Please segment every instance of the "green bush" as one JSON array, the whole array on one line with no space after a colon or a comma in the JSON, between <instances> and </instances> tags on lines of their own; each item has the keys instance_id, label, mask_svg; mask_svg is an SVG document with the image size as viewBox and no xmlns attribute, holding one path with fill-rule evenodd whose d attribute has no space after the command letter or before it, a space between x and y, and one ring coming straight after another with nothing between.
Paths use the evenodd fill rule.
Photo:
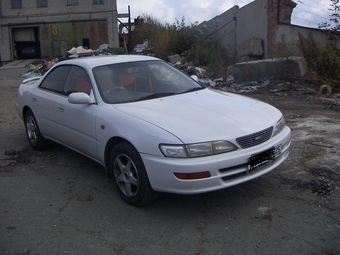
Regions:
<instances>
[{"instance_id":1,"label":"green bush","mask_svg":"<svg viewBox=\"0 0 340 255\"><path fill-rule=\"evenodd\" d=\"M307 37L302 36L299 32L299 46L303 56L307 64L308 71L314 72L320 76L329 79L334 79L338 80L340 77L340 61L338 55L338 51L331 43L326 47L321 46L319 42L318 43L310 33Z\"/></svg>"},{"instance_id":2,"label":"green bush","mask_svg":"<svg viewBox=\"0 0 340 255\"><path fill-rule=\"evenodd\" d=\"M281 35L280 38L280 42L278 42L278 50L275 55L274 57L279 58L286 58L292 56L302 56L302 54L298 44L293 42L287 42L286 36L285 35Z\"/></svg>"},{"instance_id":3,"label":"green bush","mask_svg":"<svg viewBox=\"0 0 340 255\"><path fill-rule=\"evenodd\" d=\"M227 57L226 50L210 39L209 32L199 27L197 22L187 27L184 16L181 21L176 20L173 24L164 24L155 18L144 14L140 19L144 22L139 22L132 34L131 44L133 45L141 43L146 39L148 40L151 51L156 57L166 60L169 55L178 54L185 58L187 62L192 62L197 66L205 66L213 70L220 76L225 74L225 70L230 63L230 58Z\"/></svg>"}]
</instances>

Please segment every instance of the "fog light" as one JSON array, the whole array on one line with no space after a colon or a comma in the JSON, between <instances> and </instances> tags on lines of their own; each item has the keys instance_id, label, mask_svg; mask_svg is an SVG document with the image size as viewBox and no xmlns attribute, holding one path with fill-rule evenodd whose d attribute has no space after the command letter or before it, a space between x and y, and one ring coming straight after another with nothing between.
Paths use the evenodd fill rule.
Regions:
<instances>
[{"instance_id":1,"label":"fog light","mask_svg":"<svg viewBox=\"0 0 340 255\"><path fill-rule=\"evenodd\" d=\"M189 173L174 173L175 176L179 179L185 180L189 180L198 179L207 178L211 177L211 175L209 171L204 171L206 172Z\"/></svg>"}]
</instances>

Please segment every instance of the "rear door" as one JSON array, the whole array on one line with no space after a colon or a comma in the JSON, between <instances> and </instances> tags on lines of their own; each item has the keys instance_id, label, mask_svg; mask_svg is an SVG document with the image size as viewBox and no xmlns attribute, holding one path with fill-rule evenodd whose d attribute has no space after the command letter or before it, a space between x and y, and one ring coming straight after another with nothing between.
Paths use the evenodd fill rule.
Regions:
<instances>
[{"instance_id":1,"label":"rear door","mask_svg":"<svg viewBox=\"0 0 340 255\"><path fill-rule=\"evenodd\" d=\"M37 120L40 130L44 137L50 138L54 140L58 140L58 131L57 126L58 120L57 116L58 104L60 98L64 97L63 92L63 88L66 80L71 69L71 66L68 65L64 66L60 66L52 70L45 78L36 90L32 93L32 102L33 102L31 106L34 114Z\"/></svg>"}]
</instances>

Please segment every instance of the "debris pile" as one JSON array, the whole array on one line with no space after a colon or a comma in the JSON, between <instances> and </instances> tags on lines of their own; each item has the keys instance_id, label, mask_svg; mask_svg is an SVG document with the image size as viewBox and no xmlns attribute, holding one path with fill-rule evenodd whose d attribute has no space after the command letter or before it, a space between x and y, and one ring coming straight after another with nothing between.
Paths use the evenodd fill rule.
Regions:
<instances>
[{"instance_id":1,"label":"debris pile","mask_svg":"<svg viewBox=\"0 0 340 255\"><path fill-rule=\"evenodd\" d=\"M46 59L39 61L37 61L33 63L28 66L28 71L25 73L20 76L24 78L29 78L37 76L41 76L45 74L53 65L59 62L67 59L71 59L90 56L108 55L112 55L115 54L112 48L107 44L101 44L97 50L87 49L82 46L74 47L69 50L64 57L59 58L53 57L55 58Z\"/></svg>"},{"instance_id":2,"label":"debris pile","mask_svg":"<svg viewBox=\"0 0 340 255\"><path fill-rule=\"evenodd\" d=\"M105 55L114 55L115 53L112 47L108 44L102 44L95 50L85 48L82 46L74 47L67 52L67 54L66 58L74 58L90 56L96 55L94 56Z\"/></svg>"},{"instance_id":3,"label":"debris pile","mask_svg":"<svg viewBox=\"0 0 340 255\"><path fill-rule=\"evenodd\" d=\"M25 73L20 75L24 78L29 78L37 76L41 76L45 74L53 65L60 61L58 58L50 58L52 59L47 59L39 61L34 62L28 66L28 71Z\"/></svg>"},{"instance_id":4,"label":"debris pile","mask_svg":"<svg viewBox=\"0 0 340 255\"><path fill-rule=\"evenodd\" d=\"M206 87L213 87L220 90L228 92L239 93L252 93L257 91L262 88L267 86L271 82L267 79L263 79L259 82L253 81L240 83L236 83L234 78L231 74L225 79L221 77L217 78L215 74L210 74L203 68L194 66L193 63L184 63L180 56L176 54L168 57L169 62L178 69L190 76L197 81L202 85Z\"/></svg>"},{"instance_id":5,"label":"debris pile","mask_svg":"<svg viewBox=\"0 0 340 255\"><path fill-rule=\"evenodd\" d=\"M168 58L172 65L188 75L205 87L212 87L215 89L227 92L238 93L238 94L260 92L258 91L266 87L268 92L275 96L285 96L292 94L304 95L322 97L327 103L331 109L340 110L340 101L337 99L340 98L340 94L331 95L332 89L329 85L322 85L319 90L317 90L304 86L300 86L298 83L294 84L287 82L270 81L269 79L265 78L258 81L250 81L239 83L237 83L232 75L229 75L225 78L216 78L214 74L209 74L204 68L196 67L191 63L182 63L184 62L180 57L175 55ZM327 101L324 97L333 97Z\"/></svg>"},{"instance_id":6,"label":"debris pile","mask_svg":"<svg viewBox=\"0 0 340 255\"><path fill-rule=\"evenodd\" d=\"M100 55L110 55L115 54L115 53L112 48L109 44L103 44L101 45L100 45L98 49L94 51L93 50L93 54L97 56Z\"/></svg>"},{"instance_id":7,"label":"debris pile","mask_svg":"<svg viewBox=\"0 0 340 255\"><path fill-rule=\"evenodd\" d=\"M184 65L182 63L179 69L186 73L197 81L202 85L206 87L213 87L220 90L228 92L239 93L252 93L257 91L260 89L265 87L271 83L268 79L263 79L259 82L253 81L240 83L236 83L232 75L229 75L226 79L222 78L213 78L214 75L208 75L207 71L203 68L195 67L190 64ZM179 66L174 65L177 67Z\"/></svg>"},{"instance_id":8,"label":"debris pile","mask_svg":"<svg viewBox=\"0 0 340 255\"><path fill-rule=\"evenodd\" d=\"M68 54L68 58L75 58L87 56L91 56L93 55L93 51L90 49L86 49L82 46L78 46L77 48L74 47L67 52Z\"/></svg>"},{"instance_id":9,"label":"debris pile","mask_svg":"<svg viewBox=\"0 0 340 255\"><path fill-rule=\"evenodd\" d=\"M260 89L265 87L270 84L270 83L268 79L263 79L258 82L256 81L244 82L239 84L234 82L236 81L234 79L231 75L229 75L226 83L222 84L219 84L223 86L221 89L221 90L229 92L238 93L251 93L256 92Z\"/></svg>"}]
</instances>

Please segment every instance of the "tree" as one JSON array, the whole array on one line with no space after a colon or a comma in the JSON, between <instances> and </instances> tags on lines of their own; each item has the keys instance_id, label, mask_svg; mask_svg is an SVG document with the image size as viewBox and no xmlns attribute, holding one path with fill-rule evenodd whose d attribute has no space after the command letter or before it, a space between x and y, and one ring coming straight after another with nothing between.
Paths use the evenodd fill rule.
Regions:
<instances>
[{"instance_id":1,"label":"tree","mask_svg":"<svg viewBox=\"0 0 340 255\"><path fill-rule=\"evenodd\" d=\"M151 16L146 14L143 14L135 28L132 35L132 45L142 43L146 38L148 41L148 46L150 47L151 51L156 57L166 60L169 55L178 54L185 58L186 62L192 62L196 65L201 66L205 66L220 76L226 73L226 67L231 64L230 62L231 58L227 54L226 49L221 47L211 34L211 30L205 26L199 26L198 22L186 25L184 15L181 20L176 20L173 24L167 23L163 24L162 22Z\"/></svg>"},{"instance_id":2,"label":"tree","mask_svg":"<svg viewBox=\"0 0 340 255\"><path fill-rule=\"evenodd\" d=\"M331 16L330 14L329 17L329 22L323 22L319 24L319 28L323 28L327 30L334 31L340 31L340 11L339 0L330 0L331 2L330 7L328 10L332 12Z\"/></svg>"},{"instance_id":3,"label":"tree","mask_svg":"<svg viewBox=\"0 0 340 255\"><path fill-rule=\"evenodd\" d=\"M335 48L336 43L340 36L339 32L340 30L340 11L339 0L330 0L331 2L330 7L331 8L327 9L333 13L329 16L329 22L324 22L319 24L319 28L322 28L329 32L329 40L332 42L327 46L329 46L335 49L336 47Z\"/></svg>"}]
</instances>

